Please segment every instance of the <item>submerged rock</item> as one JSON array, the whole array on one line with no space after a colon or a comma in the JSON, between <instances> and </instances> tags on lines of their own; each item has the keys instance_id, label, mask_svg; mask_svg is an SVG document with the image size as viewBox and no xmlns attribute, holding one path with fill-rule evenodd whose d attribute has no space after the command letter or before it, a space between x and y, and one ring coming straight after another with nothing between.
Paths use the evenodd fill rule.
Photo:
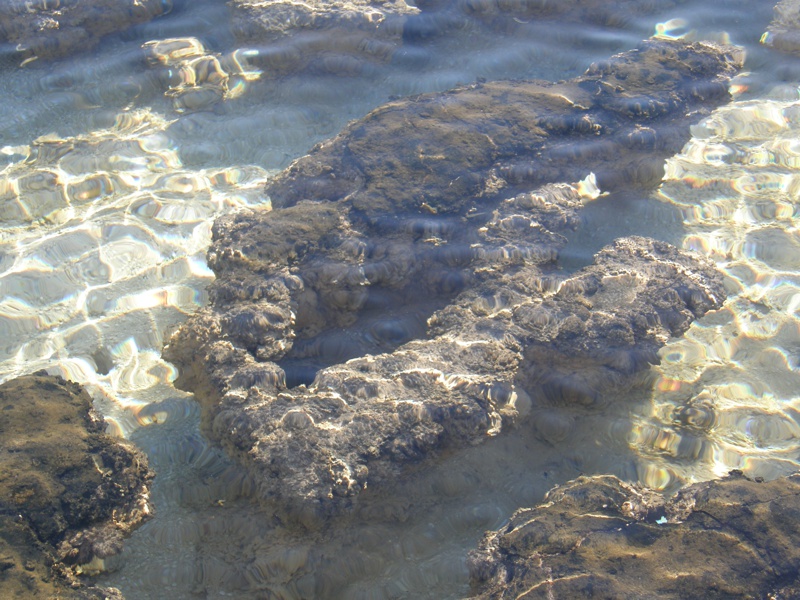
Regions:
<instances>
[{"instance_id":1,"label":"submerged rock","mask_svg":"<svg viewBox=\"0 0 800 600\"><path fill-rule=\"evenodd\" d=\"M800 0L782 0L774 7L774 18L763 37L762 42L767 45L781 51L793 54L800 54Z\"/></svg>"},{"instance_id":2,"label":"submerged rock","mask_svg":"<svg viewBox=\"0 0 800 600\"><path fill-rule=\"evenodd\" d=\"M221 101L235 98L242 94L247 83L258 79L261 73L250 66L249 59L257 55L257 52L240 49L222 54L209 52L198 38L184 37L148 41L142 45L148 65L159 69L159 78L166 89L164 94L171 99L175 110L180 113L209 109Z\"/></svg>"},{"instance_id":3,"label":"submerged rock","mask_svg":"<svg viewBox=\"0 0 800 600\"><path fill-rule=\"evenodd\" d=\"M552 490L539 507L518 510L502 530L488 533L467 561L478 599L523 598L560 599L586 597L625 599L740 598L797 598L800 557L795 539L800 535L800 475L767 482L747 480L740 472L732 472L726 479L687 486L671 499L637 486L627 484L612 476L582 477Z\"/></svg>"},{"instance_id":4,"label":"submerged rock","mask_svg":"<svg viewBox=\"0 0 800 600\"><path fill-rule=\"evenodd\" d=\"M0 594L4 597L61 597L68 598L121 597L117 591L82 587L75 576L95 573L111 568L122 547L122 538L142 523L149 515L148 490L152 475L143 454L134 448L102 433L102 422L92 413L90 397L79 386L55 377L38 374L16 379L0 385L0 449L0 573Z\"/></svg>"},{"instance_id":5,"label":"submerged rock","mask_svg":"<svg viewBox=\"0 0 800 600\"><path fill-rule=\"evenodd\" d=\"M153 19L170 11L172 7L172 0L75 0L71 1L51 0L28 1L24 0L9 0L0 4L0 43L14 44L17 53L23 65L38 59L52 59L76 52L89 50L97 44L101 37Z\"/></svg>"},{"instance_id":6,"label":"submerged rock","mask_svg":"<svg viewBox=\"0 0 800 600\"><path fill-rule=\"evenodd\" d=\"M557 253L566 242L563 232L576 226L581 205L598 195L592 170L603 188L645 189L661 180L663 160L684 144L690 120L728 98L726 83L739 62L730 47L651 40L566 82L496 82L389 103L347 127L339 136L316 147L267 185L275 210L243 213L217 221L208 261L218 278L210 290L212 304L190 319L169 342L164 355L181 369L177 385L194 392L202 407L205 432L254 472L262 499L276 502L293 516L310 521L345 507L360 493L441 450L477 443L524 418L535 420L537 408L557 403L595 404L609 391L632 384L656 357L657 348L723 300L722 280L712 265L659 242L636 237L622 239L599 252L593 264L568 277L557 270Z\"/></svg>"},{"instance_id":7,"label":"submerged rock","mask_svg":"<svg viewBox=\"0 0 800 600\"><path fill-rule=\"evenodd\" d=\"M418 0L414 3L420 8L420 14L409 17L404 26L404 39L411 41L423 40L437 36L449 30L470 28L478 24L496 31L506 32L524 29L530 22L557 20L562 26L566 23L577 23L583 26L626 27L638 17L677 7L686 0L660 0L656 2L637 0L623 0L611 3L603 0L561 0L557 2L546 0L509 1L505 0Z\"/></svg>"},{"instance_id":8,"label":"submerged rock","mask_svg":"<svg viewBox=\"0 0 800 600\"><path fill-rule=\"evenodd\" d=\"M300 3L287 0L229 0L232 21L231 29L239 43L258 48L259 52L255 62L270 77L306 70L319 73L358 74L374 65L387 62L402 43L403 22L408 15L417 14L417 9L402 0L358 0L345 2L328 0L320 0Z\"/></svg>"}]
</instances>

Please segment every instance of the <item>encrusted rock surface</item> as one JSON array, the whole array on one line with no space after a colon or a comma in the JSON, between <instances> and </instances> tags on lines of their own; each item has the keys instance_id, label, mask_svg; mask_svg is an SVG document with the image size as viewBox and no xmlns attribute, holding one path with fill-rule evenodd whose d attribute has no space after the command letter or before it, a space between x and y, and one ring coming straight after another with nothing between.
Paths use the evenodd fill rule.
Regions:
<instances>
[{"instance_id":1,"label":"encrusted rock surface","mask_svg":"<svg viewBox=\"0 0 800 600\"><path fill-rule=\"evenodd\" d=\"M0 4L0 43L14 44L22 64L38 59L50 59L91 49L103 36L126 29L137 24L146 22L171 10L173 0L6 0Z\"/></svg>"},{"instance_id":2,"label":"encrusted rock surface","mask_svg":"<svg viewBox=\"0 0 800 600\"><path fill-rule=\"evenodd\" d=\"M565 231L577 224L579 207L598 193L588 172L596 172L602 188L647 188L661 180L663 159L680 148L688 133L688 122L727 98L726 82L738 64L730 47L651 40L567 82L497 82L390 103L347 127L338 137L321 144L267 185L274 211L249 212L217 221L209 262L218 277L210 291L212 304L190 319L169 342L164 355L181 369L177 385L194 392L202 405L205 431L253 471L263 499L275 500L294 516L310 521L347 506L357 494L440 450L475 443L524 417L535 419L537 408L560 402L595 403L603 393L630 384L656 357L657 348L723 299L722 282L712 265L661 243L637 237L622 239L599 252L593 264L568 277L557 271L556 259Z\"/></svg>"},{"instance_id":3,"label":"encrusted rock surface","mask_svg":"<svg viewBox=\"0 0 800 600\"><path fill-rule=\"evenodd\" d=\"M540 506L518 510L504 529L487 533L477 550L471 553L468 562L477 598L484 600L512 598L542 599L605 598L623 599L754 598L790 599L799 597L800 554L797 544L800 528L800 474L768 482L749 480L736 471L721 480L688 486L670 499L610 476L582 477L552 490Z\"/></svg>"},{"instance_id":4,"label":"encrusted rock surface","mask_svg":"<svg viewBox=\"0 0 800 600\"><path fill-rule=\"evenodd\" d=\"M281 75L308 69L320 73L356 74L376 64L387 62L402 43L403 23L406 17L418 13L417 9L402 0L316 0L301 2L286 0L229 0L232 21L231 28L239 43L259 48L257 63L267 76Z\"/></svg>"},{"instance_id":5,"label":"encrusted rock surface","mask_svg":"<svg viewBox=\"0 0 800 600\"><path fill-rule=\"evenodd\" d=\"M636 49L592 65L582 77L559 83L536 81L499 81L387 103L344 129L338 136L322 143L279 175L267 188L275 207L286 207L305 199L339 200L345 198L367 217L391 219L394 213L417 210L463 215L471 208L485 206L488 201L549 182L575 182L593 171L602 190L650 188L663 178L663 160L681 149L688 136L688 127L709 110L729 99L727 85L743 57L735 48L707 44L649 40Z\"/></svg>"},{"instance_id":6,"label":"encrusted rock surface","mask_svg":"<svg viewBox=\"0 0 800 600\"><path fill-rule=\"evenodd\" d=\"M60 597L68 598L121 597L115 590L82 587L76 576L83 573L90 574L107 568L121 550L123 536L141 524L149 515L148 488L152 476L143 453L102 433L102 422L92 413L90 397L79 386L58 378L37 374L10 381L0 386L0 581L0 594L3 598Z\"/></svg>"}]
</instances>

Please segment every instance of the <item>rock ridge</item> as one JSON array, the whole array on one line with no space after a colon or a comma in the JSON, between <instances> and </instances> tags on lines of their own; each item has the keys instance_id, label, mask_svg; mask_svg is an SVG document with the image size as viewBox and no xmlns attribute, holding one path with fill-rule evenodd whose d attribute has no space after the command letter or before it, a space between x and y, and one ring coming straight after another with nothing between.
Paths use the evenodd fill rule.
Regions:
<instances>
[{"instance_id":1,"label":"rock ridge","mask_svg":"<svg viewBox=\"0 0 800 600\"><path fill-rule=\"evenodd\" d=\"M655 360L658 347L724 299L722 280L712 264L660 242L633 236L600 250L593 264L570 275L558 270L557 257L585 202L622 185L645 191L661 181L664 159L678 150L688 136L688 123L728 98L727 82L742 61L735 48L651 39L638 48L592 66L584 76L565 82L494 82L388 103L316 147L266 185L274 210L246 212L216 221L208 260L217 277L209 292L212 303L184 324L165 347L165 358L180 367L178 386L194 392L202 407L204 431L254 473L260 498L309 525L350 506L360 494L437 453L477 443L555 403L597 404L610 391L633 385Z\"/></svg>"}]
</instances>

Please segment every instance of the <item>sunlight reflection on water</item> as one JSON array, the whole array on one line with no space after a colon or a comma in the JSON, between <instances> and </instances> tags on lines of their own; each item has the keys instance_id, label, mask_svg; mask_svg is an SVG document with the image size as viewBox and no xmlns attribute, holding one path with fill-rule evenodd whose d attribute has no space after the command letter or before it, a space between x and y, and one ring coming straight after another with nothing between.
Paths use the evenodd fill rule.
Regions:
<instances>
[{"instance_id":1,"label":"sunlight reflection on water","mask_svg":"<svg viewBox=\"0 0 800 600\"><path fill-rule=\"evenodd\" d=\"M0 193L0 381L42 368L87 385L115 435L135 438L159 473L152 492L157 515L127 542L127 563L107 580L133 598L218 596L255 597L447 597L466 592L465 554L485 529L498 528L515 508L536 503L552 485L583 473L610 472L668 491L686 480L709 478L738 467L753 475L773 476L796 468L798 431L796 409L800 356L800 248L796 228L800 132L800 103L789 101L745 101L717 112L694 129L695 139L670 163L660 199L680 209L688 233L683 246L711 255L729 275L730 301L662 351L650 405L630 416L626 404L609 399L607 414L543 412L533 433L493 441L418 476L415 496L390 495L360 524L357 517L334 539L298 539L248 502L255 484L198 432L199 410L187 395L174 389L175 369L159 357L169 329L203 304L212 275L204 260L213 218L236 209L266 205L261 189L269 173L389 97L443 89L481 77L565 78L655 32L668 37L695 36L747 43L746 31L717 32L724 11L710 2L644 18L622 15L619 27L529 25L504 36L477 28L403 48L385 68L359 69L354 77L262 74L248 64L253 51L213 43L231 34L213 21L222 3L186 3L196 20L155 22L142 31L155 36L106 48L107 53L35 72L8 73L3 106ZM191 29L191 57L147 65L140 49L158 49L153 37L171 38ZM55 128L51 114L76 120L56 127L62 133L29 140ZM209 83L201 95L186 95L186 81ZM728 15L732 23L751 19L751 3L743 16ZM708 15L715 31L697 33Z\"/></svg>"},{"instance_id":2,"label":"sunlight reflection on water","mask_svg":"<svg viewBox=\"0 0 800 600\"><path fill-rule=\"evenodd\" d=\"M175 375L173 368L159 359L166 332L205 303L205 288L214 276L205 264L205 251L211 239L211 225L215 216L248 206L269 205L261 190L268 172L256 167L185 171L164 130L170 123L146 110L123 114L114 127L64 139L53 136L37 139L31 146L6 149L15 159L0 174L5 218L0 233L4 258L0 278L3 294L0 303L0 381L43 368L86 385L109 401L104 404L111 432L130 435L132 420L119 416L117 407L134 407L149 401L147 390L162 385L166 394Z\"/></svg>"},{"instance_id":3,"label":"sunlight reflection on water","mask_svg":"<svg viewBox=\"0 0 800 600\"><path fill-rule=\"evenodd\" d=\"M799 390L800 378L797 367L797 352L800 347L800 259L797 210L799 183L797 150L800 139L800 105L797 101L755 100L734 103L719 110L694 128L694 137L681 154L668 161L665 179L660 191L661 199L680 208L687 231L683 246L710 256L727 275L726 285L730 295L722 309L693 324L683 339L673 340L663 348L652 400L654 421L644 420L633 436L633 444L646 456L661 456L660 460L681 459L679 448L694 443L699 449L680 468L688 481L720 476L735 468L752 477L772 478L795 470L800 462Z\"/></svg>"}]
</instances>

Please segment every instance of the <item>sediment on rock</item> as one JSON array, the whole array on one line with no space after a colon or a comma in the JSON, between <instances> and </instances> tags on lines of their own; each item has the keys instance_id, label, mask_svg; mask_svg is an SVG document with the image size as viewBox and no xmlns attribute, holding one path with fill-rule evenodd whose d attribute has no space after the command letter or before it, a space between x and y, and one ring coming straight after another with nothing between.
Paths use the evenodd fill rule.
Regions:
<instances>
[{"instance_id":1,"label":"sediment on rock","mask_svg":"<svg viewBox=\"0 0 800 600\"><path fill-rule=\"evenodd\" d=\"M255 473L260 496L309 521L347 507L358 494L443 449L476 443L551 403L595 404L606 392L630 385L656 358L657 348L723 300L722 280L711 264L660 242L634 237L619 240L596 255L594 264L569 277L558 271L556 260L566 232L578 223L580 206L598 195L593 172L602 189L647 189L661 181L663 160L679 149L687 137L689 122L728 98L726 83L740 62L733 48L655 40L590 68L584 76L565 82L496 82L389 103L348 126L339 136L319 145L267 185L275 210L243 213L217 221L208 261L218 278L210 289L211 304L183 325L165 348L165 357L180 367L179 387L193 391L202 405L204 431Z\"/></svg>"},{"instance_id":2,"label":"sediment on rock","mask_svg":"<svg viewBox=\"0 0 800 600\"><path fill-rule=\"evenodd\" d=\"M37 374L16 379L0 385L0 407L3 417L0 421L0 531L0 561L3 577L0 581L0 596L5 597L122 598L117 591L83 586L76 576L110 569L122 548L122 539L145 520L151 512L148 503L149 484L153 475L142 452L102 433L102 421L93 414L89 395L77 385L55 377Z\"/></svg>"},{"instance_id":3,"label":"sediment on rock","mask_svg":"<svg viewBox=\"0 0 800 600\"><path fill-rule=\"evenodd\" d=\"M23 0L8 0L0 4L0 43L13 44L20 61L24 65L38 59L51 59L89 50L95 46L103 36L126 29L134 25L149 21L158 16L168 13L172 7L172 0L74 0L69 2L49 1L32 2Z\"/></svg>"},{"instance_id":4,"label":"sediment on rock","mask_svg":"<svg viewBox=\"0 0 800 600\"><path fill-rule=\"evenodd\" d=\"M662 495L624 482L612 476L582 477L550 491L540 506L518 510L502 530L488 533L467 560L477 599L611 597L618 599L749 598L796 598L800 592L797 585L800 563L796 540L800 532L800 476L796 475L768 482L748 480L738 471L721 480L690 485L666 501Z\"/></svg>"}]
</instances>

